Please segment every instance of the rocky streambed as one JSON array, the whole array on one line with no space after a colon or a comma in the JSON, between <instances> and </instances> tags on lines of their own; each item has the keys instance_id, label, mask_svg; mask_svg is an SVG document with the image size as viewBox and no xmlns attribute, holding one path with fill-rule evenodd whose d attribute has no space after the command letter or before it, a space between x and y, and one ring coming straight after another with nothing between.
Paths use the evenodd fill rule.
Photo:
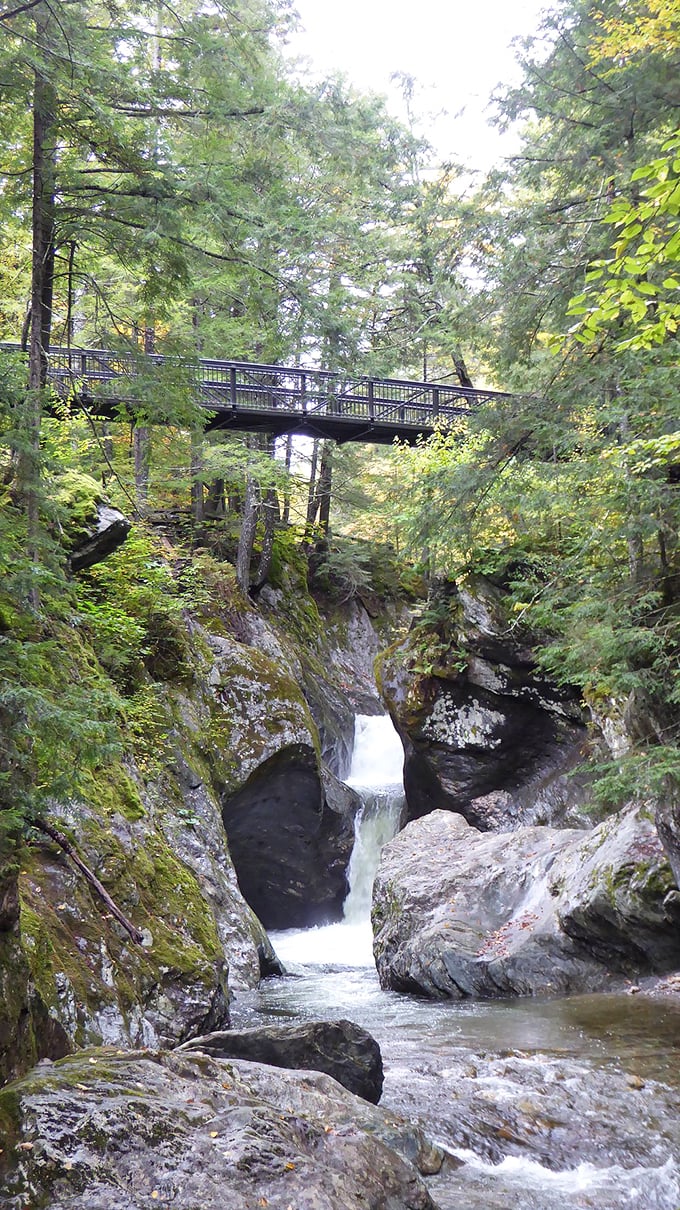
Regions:
<instances>
[{"instance_id":1,"label":"rocky streambed","mask_svg":"<svg viewBox=\"0 0 680 1210\"><path fill-rule=\"evenodd\" d=\"M352 962L341 925L329 930L289 933L276 936L277 947L295 972L295 978L266 980L259 990L241 994L233 1010L238 1023L297 1021L346 1012L373 1034L381 1045L385 1075L381 1107L420 1125L426 1135L445 1152L441 1170L424 1178L438 1210L508 1210L577 1210L583 1206L607 1210L676 1210L680 1202L680 1007L677 999L625 993L476 1001L431 1000L381 989L373 967L333 964L333 952Z\"/></svg>"}]
</instances>

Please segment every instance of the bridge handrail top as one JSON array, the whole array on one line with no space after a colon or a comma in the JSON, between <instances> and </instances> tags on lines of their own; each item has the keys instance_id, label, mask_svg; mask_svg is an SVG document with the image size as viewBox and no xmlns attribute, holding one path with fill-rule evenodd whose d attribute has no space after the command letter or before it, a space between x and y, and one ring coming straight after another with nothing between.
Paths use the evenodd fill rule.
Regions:
<instances>
[{"instance_id":1,"label":"bridge handrail top","mask_svg":"<svg viewBox=\"0 0 680 1210\"><path fill-rule=\"evenodd\" d=\"M133 358L136 352L139 357L161 362L174 360L200 366L250 370L280 375L288 374L300 376L308 374L318 378L338 379L343 377L341 372L306 366L289 366L247 361L197 357L174 354L146 353L141 350L125 349L120 350L77 346L55 346L46 351L48 359L52 355ZM428 391L436 389L475 399L497 398L506 399L515 397L512 393L484 388L465 387L458 384L446 384L441 382L368 375L346 376L354 383L378 383L397 387L406 385ZM22 352L22 345L17 342L0 341L0 349Z\"/></svg>"}]
</instances>

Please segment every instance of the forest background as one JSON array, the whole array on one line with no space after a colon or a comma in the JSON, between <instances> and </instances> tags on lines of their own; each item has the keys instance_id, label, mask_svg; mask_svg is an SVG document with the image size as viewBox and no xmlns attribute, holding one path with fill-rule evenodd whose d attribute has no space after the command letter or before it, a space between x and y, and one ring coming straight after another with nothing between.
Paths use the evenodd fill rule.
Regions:
<instances>
[{"instance_id":1,"label":"forest background","mask_svg":"<svg viewBox=\"0 0 680 1210\"><path fill-rule=\"evenodd\" d=\"M171 635L173 616L226 582L234 600L274 579L282 560L305 557L315 586L340 598L374 589L415 594L431 660L455 639L438 583L482 573L504 588L517 628L538 638L542 664L559 681L577 685L594 713L642 718L632 746L601 771L600 794L610 803L667 790L680 777L678 323L680 176L677 79L680 18L679 0L562 0L546 10L541 31L520 48L524 82L494 98L498 122L521 124L522 149L480 184L452 162L440 164L411 121L397 123L379 97L360 94L340 78L305 83L286 62L285 41L293 17L286 1L6 0L0 11L0 224L0 339L25 349L0 353L1 472L0 586L0 832L10 843L114 745L154 722L148 677L159 631ZM198 355L317 366L352 376L375 374L500 387L512 396L412 448L269 446L256 437L204 435L187 368ZM135 349L175 354L171 369L145 374L136 414L110 422L51 397L46 375L49 347L59 345ZM68 564L69 525L103 493L136 520L131 539L107 562L73 576ZM72 678L73 650L87 650L81 680ZM173 556L158 527L173 525ZM401 80L408 113L415 82Z\"/></svg>"}]
</instances>

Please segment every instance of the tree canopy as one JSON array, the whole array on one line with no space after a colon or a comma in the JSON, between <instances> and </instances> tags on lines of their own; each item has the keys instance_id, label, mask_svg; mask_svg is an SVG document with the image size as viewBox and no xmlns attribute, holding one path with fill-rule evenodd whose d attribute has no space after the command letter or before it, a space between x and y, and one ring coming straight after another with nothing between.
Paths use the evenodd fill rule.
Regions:
<instances>
[{"instance_id":1,"label":"tree canopy","mask_svg":"<svg viewBox=\"0 0 680 1210\"><path fill-rule=\"evenodd\" d=\"M125 591L94 575L85 589L70 578L62 541L58 481L68 471L104 480L113 500L141 514L173 515L190 551L207 546L237 566L241 590L258 592L283 552L298 540L324 583L352 593L371 583L367 539L389 544L427 581L484 571L510 591L518 624L541 636L542 659L553 675L578 685L593 710L637 710L647 720L627 764L606 773L609 794L653 786L680 768L678 483L680 479L677 385L679 217L678 0L553 0L536 35L518 48L524 79L495 97L497 121L521 127L522 147L475 191L452 160L441 166L410 124L395 121L381 98L360 93L340 78L309 82L286 63L285 38L293 18L286 0L106 0L5 0L0 10L2 102L0 109L0 340L24 343L29 360L0 354L3 508L0 556L6 575L1 657L7 659L1 709L18 712L41 742L21 741L0 772L16 803L50 799L49 768L73 745L86 769L93 738L112 743L117 709L140 690L135 671L154 645L139 621L159 584L131 558ZM408 451L275 449L256 438L204 437L185 368L199 355L318 366L353 375L376 373L501 386L514 396ZM127 412L105 423L97 414L57 409L44 380L50 345L110 347L118 341L138 351L174 351L177 366L166 378L153 370L137 403L133 441ZM72 615L97 631L104 678L88 709L66 678L47 689L43 674L50 643ZM130 608L118 619L122 653L112 654L116 596L130 589ZM149 592L136 597L129 584L140 575Z\"/></svg>"}]
</instances>

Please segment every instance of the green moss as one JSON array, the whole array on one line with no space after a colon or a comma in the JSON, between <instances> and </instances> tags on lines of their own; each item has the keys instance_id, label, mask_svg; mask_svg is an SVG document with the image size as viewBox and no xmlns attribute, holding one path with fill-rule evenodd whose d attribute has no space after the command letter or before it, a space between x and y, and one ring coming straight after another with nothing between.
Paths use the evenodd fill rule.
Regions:
<instances>
[{"instance_id":1,"label":"green moss","mask_svg":"<svg viewBox=\"0 0 680 1210\"><path fill-rule=\"evenodd\" d=\"M12 1087L0 1090L0 1139L2 1143L0 1150L0 1176L11 1168L11 1157L16 1145L20 1139L21 1131L20 1127L21 1115L19 1100L17 1093Z\"/></svg>"},{"instance_id":2,"label":"green moss","mask_svg":"<svg viewBox=\"0 0 680 1210\"><path fill-rule=\"evenodd\" d=\"M22 943L33 983L45 1006L63 1020L66 1011L66 1026L79 1046L93 1039L86 1032L87 1014L75 1008L81 1004L92 1014L108 1004L117 1004L123 1015L144 1001L152 987L174 977L203 981L208 989L214 985L215 968L224 958L212 913L192 872L175 855L159 832L149 831L128 851L109 827L106 819L89 815L82 819L75 843L122 911L139 927L150 929L154 943L147 949L132 945L112 922L103 903L93 894L86 880L74 871L68 871L68 888L44 866L39 850L27 854L20 881Z\"/></svg>"},{"instance_id":3,"label":"green moss","mask_svg":"<svg viewBox=\"0 0 680 1210\"><path fill-rule=\"evenodd\" d=\"M132 986L123 968L117 973L115 993L100 977L95 959L99 956L102 938L106 940L115 953L110 930L104 922L98 929L98 920L78 889L76 903L61 909L51 902L38 881L26 878L22 882L21 931L23 948L30 971L32 981L46 1009L64 1023L67 1033L75 1029L74 1043L81 1045L88 1040L82 1022L74 1014L76 1004L87 1006L93 1012L117 1000L125 1008L131 1006L135 998ZM65 1011L71 1022L64 1018Z\"/></svg>"},{"instance_id":4,"label":"green moss","mask_svg":"<svg viewBox=\"0 0 680 1210\"><path fill-rule=\"evenodd\" d=\"M675 888L675 881L670 865L664 861L643 860L633 867L631 883L634 890L648 898L661 901L669 891Z\"/></svg>"},{"instance_id":5,"label":"green moss","mask_svg":"<svg viewBox=\"0 0 680 1210\"><path fill-rule=\"evenodd\" d=\"M143 818L146 813L135 783L118 762L112 762L107 767L85 772L82 782L83 797L93 805L96 809L109 817L117 813L122 814L128 821L135 821Z\"/></svg>"},{"instance_id":6,"label":"green moss","mask_svg":"<svg viewBox=\"0 0 680 1210\"><path fill-rule=\"evenodd\" d=\"M141 684L125 704L125 728L137 766L144 777L151 778L160 775L167 764L172 758L173 748L169 738L174 722L165 688L147 681Z\"/></svg>"},{"instance_id":7,"label":"green moss","mask_svg":"<svg viewBox=\"0 0 680 1210\"><path fill-rule=\"evenodd\" d=\"M65 532L68 546L73 546L90 532L97 518L97 505L106 502L99 483L89 475L73 470L68 470L59 476L52 485L51 495L59 511L60 520Z\"/></svg>"},{"instance_id":8,"label":"green moss","mask_svg":"<svg viewBox=\"0 0 680 1210\"><path fill-rule=\"evenodd\" d=\"M270 753L283 735L305 728L318 754L320 750L318 735L307 704L297 683L265 654L251 647L234 643L221 661L221 681L214 686L214 698L210 708L210 719L205 728L201 746L202 752L222 785L232 787L241 777L241 767L252 765Z\"/></svg>"}]
</instances>

